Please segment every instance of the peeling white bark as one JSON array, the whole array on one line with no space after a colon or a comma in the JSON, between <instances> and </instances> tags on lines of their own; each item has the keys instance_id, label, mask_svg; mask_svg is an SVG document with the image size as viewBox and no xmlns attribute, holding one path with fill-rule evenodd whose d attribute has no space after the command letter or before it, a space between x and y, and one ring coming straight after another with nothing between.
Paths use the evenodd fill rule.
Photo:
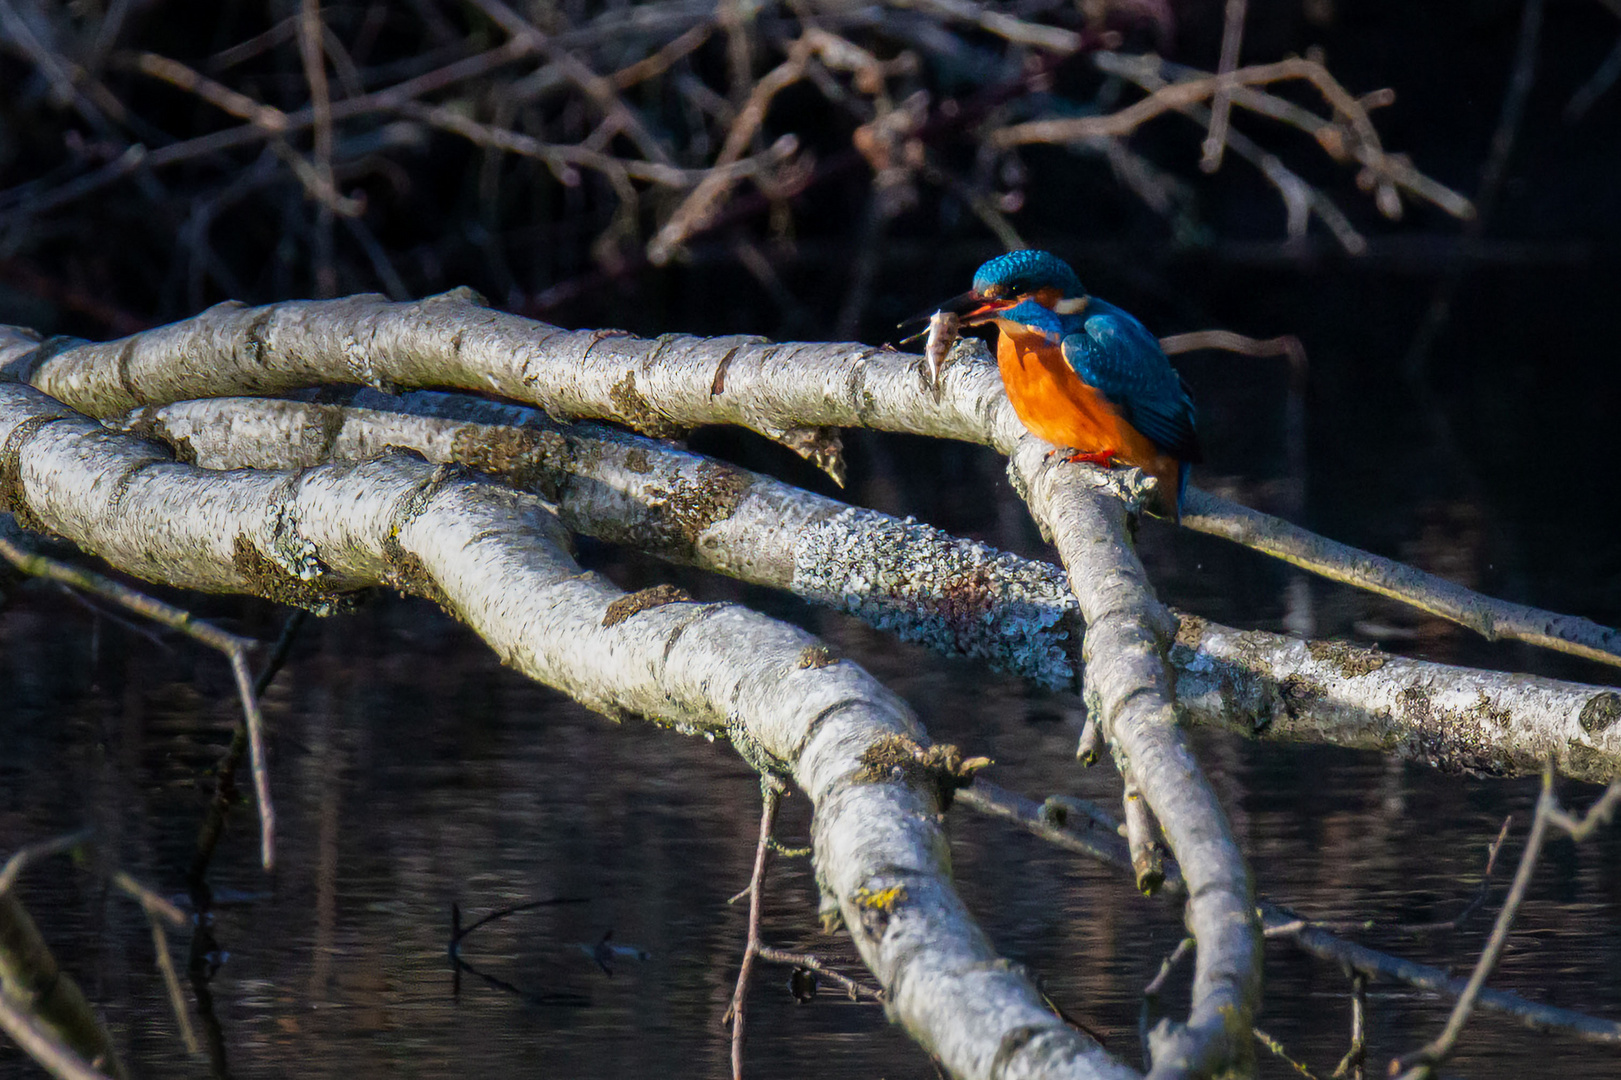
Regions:
<instances>
[{"instance_id":1,"label":"peeling white bark","mask_svg":"<svg viewBox=\"0 0 1621 1080\"><path fill-rule=\"evenodd\" d=\"M1130 787L1133 782L1156 815L1188 885L1185 921L1197 945L1192 1011L1185 1026L1163 1021L1149 1036L1154 1061L1149 1077L1204 1076L1251 1068L1251 1026L1261 993L1261 937L1249 872L1221 807L1182 737L1165 649L1177 628L1176 619L1156 600L1126 533L1127 506L1145 495L1139 469L1104 472L1065 464L1038 438L1023 440L1010 459L1010 474L1022 486L1033 513L1053 537L1086 624L1083 654L1086 698Z\"/></svg>"},{"instance_id":2,"label":"peeling white bark","mask_svg":"<svg viewBox=\"0 0 1621 1080\"><path fill-rule=\"evenodd\" d=\"M993 365L963 356L947 367L938 386L916 356L840 345L768 344L751 339L709 340L671 334L651 342L627 336L566 332L484 309L462 290L415 304L393 304L380 297L280 304L258 310L222 304L193 319L105 345L47 346L13 367L18 377L98 417L194 397L274 392L312 383L347 380L376 388L444 386L484 391L541 406L556 417L609 417L650 435L708 423L735 422L778 439L838 475L843 470L834 426L869 426L985 442L1008 452L1031 444L1007 400ZM1157 653L1158 677L1138 653L1170 635L1141 621L1159 609L1139 571L1132 588L1147 600L1107 611L1088 609L1101 593L1076 592L1090 627L1088 651L1112 673L1099 682L1111 746L1142 760L1129 768L1182 864L1210 888L1192 889L1187 918L1199 945L1191 1022L1160 1034L1155 1076L1207 1075L1250 1060L1248 1028L1260 1001L1260 935L1249 896L1248 874L1214 798L1184 798L1169 778L1173 769L1183 773L1183 786L1209 792L1174 720L1173 691ZM1041 477L1044 495L1031 504L1056 535L1072 584L1098 588L1100 577L1071 560L1101 554L1119 566L1133 562L1117 498L1076 485L1079 470L1025 470L1027 478ZM1212 822L1170 820L1184 811L1215 815ZM1073 535L1074 527L1103 530Z\"/></svg>"},{"instance_id":3,"label":"peeling white bark","mask_svg":"<svg viewBox=\"0 0 1621 1080\"><path fill-rule=\"evenodd\" d=\"M1608 688L1519 674L1476 670L1414 660L1340 642L1306 641L1266 633L1240 631L1184 615L1171 658L1177 669L1177 696L1193 718L1249 736L1288 742L1319 742L1375 750L1445 770L1504 776L1536 775L1550 759L1562 775L1603 784L1621 776L1621 692Z\"/></svg>"},{"instance_id":4,"label":"peeling white bark","mask_svg":"<svg viewBox=\"0 0 1621 1080\"><path fill-rule=\"evenodd\" d=\"M139 410L117 423L180 446L206 468L285 468L369 459L390 446L413 448L432 461L466 465L555 501L561 521L572 530L755 583L789 590L813 602L848 612L887 632L945 653L979 659L1053 689L1075 688L1076 606L1058 568L1030 561L911 521L848 505L719 461L598 425L553 425L531 410L430 392L391 398L362 391L368 409L263 398L215 398Z\"/></svg>"},{"instance_id":5,"label":"peeling white bark","mask_svg":"<svg viewBox=\"0 0 1621 1080\"><path fill-rule=\"evenodd\" d=\"M750 337L713 338L667 335L651 340L601 331L569 331L487 309L471 290L457 290L428 300L397 304L375 294L327 301L294 301L258 308L225 303L188 320L106 344L55 338L31 356L14 356L13 374L89 414L107 418L143 405L245 393L279 393L319 383L350 382L385 390L407 387L460 388L538 405L558 418L606 418L655 436L716 422L748 426L842 476L837 428L868 427L985 443L1009 454L1025 432L1006 401L994 362L973 338L958 343L937 387L924 357L848 344L773 343ZM1244 544L1324 576L1387 595L1495 638L1508 637L1611 663L1621 663L1621 631L1580 619L1489 598L1416 569L1311 534L1286 522L1190 488L1183 525Z\"/></svg>"},{"instance_id":6,"label":"peeling white bark","mask_svg":"<svg viewBox=\"0 0 1621 1080\"><path fill-rule=\"evenodd\" d=\"M1135 1074L1047 1010L1024 973L997 956L949 884L947 842L938 823L943 776L893 748L926 747L928 738L907 706L852 662L834 661L810 635L734 605L686 603L654 591L626 596L595 574L585 573L564 552L565 535L544 502L399 453L354 466L331 465L293 472L211 472L174 461L161 446L103 428L23 386L0 382L0 506L31 527L54 532L142 577L191 589L247 592L306 603L336 602L345 590L381 583L433 598L480 633L507 663L613 717L639 715L686 730L728 736L752 763L789 773L813 801L817 874L886 993L891 1014L957 1077L1127 1077Z\"/></svg>"},{"instance_id":7,"label":"peeling white bark","mask_svg":"<svg viewBox=\"0 0 1621 1080\"><path fill-rule=\"evenodd\" d=\"M414 449L432 461L473 467L555 501L567 528L762 585L783 589L945 654L972 658L1057 690L1076 689L1072 634L1079 639L1078 606L1059 567L1023 558L913 522L859 508L661 442L590 424L556 425L529 409L430 391L391 397L363 390L353 398L369 408L258 398L205 399L138 411L119 423L182 445L205 467L282 469L365 459L392 445ZM1532 775L1551 757L1564 776L1603 783L1621 772L1621 695L1609 688L1413 660L1347 644L1235 629L1179 612L1180 626L1170 656L1186 721L1260 739L1372 749L1442 769L1488 775Z\"/></svg>"}]
</instances>

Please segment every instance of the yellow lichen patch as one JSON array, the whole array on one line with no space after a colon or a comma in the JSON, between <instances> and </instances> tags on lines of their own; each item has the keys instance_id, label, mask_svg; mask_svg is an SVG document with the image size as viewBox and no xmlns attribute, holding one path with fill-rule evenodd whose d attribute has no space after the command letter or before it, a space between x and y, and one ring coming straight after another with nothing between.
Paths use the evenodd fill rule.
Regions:
<instances>
[{"instance_id":1,"label":"yellow lichen patch","mask_svg":"<svg viewBox=\"0 0 1621 1080\"><path fill-rule=\"evenodd\" d=\"M895 907L907 899L907 893L904 885L896 885L874 891L864 887L857 888L852 898L856 905L865 909L879 911L887 914L892 913Z\"/></svg>"},{"instance_id":2,"label":"yellow lichen patch","mask_svg":"<svg viewBox=\"0 0 1621 1080\"><path fill-rule=\"evenodd\" d=\"M860 782L877 783L896 780L907 783L930 780L934 783L942 809L949 808L956 790L971 783L976 772L994 763L987 757L965 757L955 745L937 744L925 748L906 736L897 733L887 735L875 741L864 752L861 759L863 768L858 778Z\"/></svg>"},{"instance_id":3,"label":"yellow lichen patch","mask_svg":"<svg viewBox=\"0 0 1621 1080\"><path fill-rule=\"evenodd\" d=\"M801 669L821 669L837 662L825 645L815 644L804 648L800 651L797 666Z\"/></svg>"}]
</instances>

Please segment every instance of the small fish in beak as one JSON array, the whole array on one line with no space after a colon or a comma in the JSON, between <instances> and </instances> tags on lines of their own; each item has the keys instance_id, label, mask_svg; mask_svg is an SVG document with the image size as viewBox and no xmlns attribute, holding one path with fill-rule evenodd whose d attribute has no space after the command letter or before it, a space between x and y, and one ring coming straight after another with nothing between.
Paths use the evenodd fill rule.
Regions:
<instances>
[{"instance_id":1,"label":"small fish in beak","mask_svg":"<svg viewBox=\"0 0 1621 1080\"><path fill-rule=\"evenodd\" d=\"M901 340L901 344L906 345L925 338L925 355L935 400L940 400L942 389L942 375L951 349L959 337L961 327L981 324L994 320L1000 312L1014 305L1013 301L985 298L971 291L955 298L931 314L916 316L900 324L902 328L927 322L926 328Z\"/></svg>"},{"instance_id":2,"label":"small fish in beak","mask_svg":"<svg viewBox=\"0 0 1621 1080\"><path fill-rule=\"evenodd\" d=\"M962 317L953 312L940 310L929 318L924 354L931 374L933 394L936 401L940 400L943 388L942 382L943 372L952 347L958 339Z\"/></svg>"}]
</instances>

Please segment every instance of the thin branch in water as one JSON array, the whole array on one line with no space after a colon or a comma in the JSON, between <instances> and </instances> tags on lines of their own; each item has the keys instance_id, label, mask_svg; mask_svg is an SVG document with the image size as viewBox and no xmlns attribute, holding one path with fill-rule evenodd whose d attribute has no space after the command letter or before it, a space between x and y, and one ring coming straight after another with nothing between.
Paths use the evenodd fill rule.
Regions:
<instances>
[{"instance_id":1,"label":"thin branch in water","mask_svg":"<svg viewBox=\"0 0 1621 1080\"><path fill-rule=\"evenodd\" d=\"M1588 81L1573 95L1564 112L1565 123L1572 125L1577 124L1596 101L1610 90L1621 75L1621 38L1618 39L1612 49Z\"/></svg>"},{"instance_id":2,"label":"thin branch in water","mask_svg":"<svg viewBox=\"0 0 1621 1080\"><path fill-rule=\"evenodd\" d=\"M1100 808L1080 800L1062 796L1050 797L1044 805L980 779L957 793L955 801L987 815L1011 821L1045 841L1127 873L1131 870L1129 850L1117 830L1119 823ZM1270 901L1257 901L1268 938L1282 938L1304 952L1365 976L1403 983L1439 995L1457 998L1467 983L1438 968L1420 964L1337 937ZM1621 1045L1621 1023L1529 1000L1512 991L1482 990L1477 1004L1512 1018L1532 1030L1553 1031L1608 1046ZM1621 808L1621 783L1616 783L1573 828L1583 837ZM1186 886L1173 859L1166 864L1166 883L1157 896L1171 901L1186 896ZM1558 814L1550 819L1567 828Z\"/></svg>"},{"instance_id":3,"label":"thin branch in water","mask_svg":"<svg viewBox=\"0 0 1621 1080\"><path fill-rule=\"evenodd\" d=\"M1351 975L1351 1039L1348 1051L1338 1064L1332 1076L1337 1080L1363 1080L1366 1055L1366 991L1368 976L1360 971L1352 970Z\"/></svg>"},{"instance_id":4,"label":"thin branch in water","mask_svg":"<svg viewBox=\"0 0 1621 1080\"><path fill-rule=\"evenodd\" d=\"M137 881L125 871L119 870L112 875L112 883L139 903L150 925L156 965L161 974L182 1040L188 1053L194 1056L200 1053L201 1047L191 1023L184 995L169 951L167 935L163 925L164 920L178 928L186 927L188 921L182 912L171 903Z\"/></svg>"},{"instance_id":5,"label":"thin branch in water","mask_svg":"<svg viewBox=\"0 0 1621 1080\"><path fill-rule=\"evenodd\" d=\"M59 1080L113 1080L106 1074L99 1071L82 1057L56 1038L33 1016L15 1004L7 994L0 994L0 1030L4 1030L20 1049Z\"/></svg>"},{"instance_id":6,"label":"thin branch in water","mask_svg":"<svg viewBox=\"0 0 1621 1080\"><path fill-rule=\"evenodd\" d=\"M1310 1080L1317 1080L1316 1076L1306 1065L1292 1057L1280 1041L1258 1028L1253 1028L1252 1033L1256 1041L1289 1066L1298 1074Z\"/></svg>"},{"instance_id":7,"label":"thin branch in water","mask_svg":"<svg viewBox=\"0 0 1621 1080\"><path fill-rule=\"evenodd\" d=\"M72 850L90 841L93 836L92 830L84 829L49 840L23 846L15 851L0 870L0 897L8 892L19 876L30 863L53 855Z\"/></svg>"},{"instance_id":8,"label":"thin branch in water","mask_svg":"<svg viewBox=\"0 0 1621 1080\"><path fill-rule=\"evenodd\" d=\"M756 951L756 956L761 960L790 966L812 972L817 977L835 983L843 989L852 1001L863 1000L881 1003L886 999L883 992L848 977L833 969L813 954L795 953L762 944Z\"/></svg>"},{"instance_id":9,"label":"thin branch in water","mask_svg":"<svg viewBox=\"0 0 1621 1080\"><path fill-rule=\"evenodd\" d=\"M46 578L98 595L142 616L183 633L227 656L242 702L256 797L260 813L262 866L268 871L274 863L274 809L271 801L265 753L262 716L247 665L247 653L258 643L225 632L181 609L145 595L112 580L26 550L0 536L0 555L26 574Z\"/></svg>"},{"instance_id":10,"label":"thin branch in water","mask_svg":"<svg viewBox=\"0 0 1621 1080\"><path fill-rule=\"evenodd\" d=\"M1554 790L1554 770L1550 763L1544 770L1541 789L1525 847L1507 897L1468 982L1453 1009L1442 1032L1426 1046L1392 1061L1388 1073L1403 1080L1426 1080L1434 1074L1435 1069L1449 1059L1475 1007L1485 983L1502 955L1511 929L1527 891L1549 829L1556 826L1579 842L1610 820L1621 803L1621 780L1611 784L1599 801L1579 821L1563 811Z\"/></svg>"},{"instance_id":11,"label":"thin branch in water","mask_svg":"<svg viewBox=\"0 0 1621 1080\"><path fill-rule=\"evenodd\" d=\"M1413 924L1400 924L1396 929L1409 934L1456 930L1483 905L1490 894L1492 878L1499 853L1508 835L1513 819L1511 814L1505 819L1495 840L1489 845L1487 859L1480 884L1475 893L1457 915L1448 920Z\"/></svg>"},{"instance_id":12,"label":"thin branch in water","mask_svg":"<svg viewBox=\"0 0 1621 1080\"><path fill-rule=\"evenodd\" d=\"M760 929L764 877L772 848L770 843L782 795L781 783L763 773L761 779L762 808L759 835L751 880L746 892L750 901L745 950L732 1000L722 1020L731 1024L731 1059L733 1080L743 1080L743 1052L744 1048L747 994L755 960L762 947Z\"/></svg>"},{"instance_id":13,"label":"thin branch in water","mask_svg":"<svg viewBox=\"0 0 1621 1080\"><path fill-rule=\"evenodd\" d=\"M1196 949L1196 941L1191 937L1184 937L1170 954L1163 959L1156 975L1144 989L1139 1014L1139 1035L1144 1071L1153 1070L1153 1057L1151 1049L1150 1030L1158 1021L1161 1014L1160 997L1169 978L1187 955Z\"/></svg>"}]
</instances>

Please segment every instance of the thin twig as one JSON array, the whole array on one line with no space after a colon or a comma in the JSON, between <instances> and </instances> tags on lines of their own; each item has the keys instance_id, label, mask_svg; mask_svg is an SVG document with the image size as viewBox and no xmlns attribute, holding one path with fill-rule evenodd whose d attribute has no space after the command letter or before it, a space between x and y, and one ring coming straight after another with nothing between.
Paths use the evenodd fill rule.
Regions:
<instances>
[{"instance_id":1,"label":"thin twig","mask_svg":"<svg viewBox=\"0 0 1621 1080\"><path fill-rule=\"evenodd\" d=\"M782 787L773 777L761 775L762 809L757 847L753 871L747 893L750 899L746 946L732 1000L721 1023L732 1023L731 1056L733 1080L742 1080L742 1073L746 1012L746 998L755 958L761 950L760 927L764 877L771 850L770 840L780 805Z\"/></svg>"},{"instance_id":2,"label":"thin twig","mask_svg":"<svg viewBox=\"0 0 1621 1080\"><path fill-rule=\"evenodd\" d=\"M1307 1066L1290 1055L1280 1041L1258 1028L1253 1028L1252 1033L1256 1041L1288 1065L1299 1074L1309 1080L1318 1080Z\"/></svg>"},{"instance_id":3,"label":"thin twig","mask_svg":"<svg viewBox=\"0 0 1621 1080\"><path fill-rule=\"evenodd\" d=\"M1157 839L1157 829L1146 801L1142 796L1135 779L1129 771L1123 770L1125 785L1123 802L1127 841L1130 851L1136 886L1144 895L1150 896L1156 893L1165 880L1164 853Z\"/></svg>"},{"instance_id":4,"label":"thin twig","mask_svg":"<svg viewBox=\"0 0 1621 1080\"><path fill-rule=\"evenodd\" d=\"M23 1051L59 1080L112 1080L107 1075L97 1070L81 1056L53 1036L32 1016L16 1005L8 995L0 993L0 1026Z\"/></svg>"},{"instance_id":5,"label":"thin twig","mask_svg":"<svg viewBox=\"0 0 1621 1080\"><path fill-rule=\"evenodd\" d=\"M140 72L168 83L181 90L192 94L227 113L272 133L286 132L289 127L288 116L284 111L233 90L179 62L150 52L139 52L130 60L133 67Z\"/></svg>"},{"instance_id":6,"label":"thin twig","mask_svg":"<svg viewBox=\"0 0 1621 1080\"><path fill-rule=\"evenodd\" d=\"M114 885L139 903L148 920L152 936L156 964L163 978L173 1013L188 1054L197 1055L201 1048L191 1023L183 991L173 964L163 923L165 921L178 928L183 928L189 923L186 917L175 905L141 884L125 871L120 870L113 874L111 880Z\"/></svg>"},{"instance_id":7,"label":"thin twig","mask_svg":"<svg viewBox=\"0 0 1621 1080\"><path fill-rule=\"evenodd\" d=\"M1489 845L1487 859L1480 884L1475 893L1461 910L1452 919L1425 923L1401 924L1395 928L1402 932L1413 934L1456 930L1483 905L1490 894L1492 878L1498 856L1508 835L1513 818L1510 814L1505 819L1495 840Z\"/></svg>"},{"instance_id":8,"label":"thin twig","mask_svg":"<svg viewBox=\"0 0 1621 1080\"><path fill-rule=\"evenodd\" d=\"M1170 954L1163 959L1156 975L1144 989L1139 1014L1139 1038L1144 1069L1152 1070L1153 1065L1150 1032L1160 1015L1159 999L1165 985L1172 974L1186 956L1194 951L1197 943L1193 937L1183 937Z\"/></svg>"},{"instance_id":9,"label":"thin twig","mask_svg":"<svg viewBox=\"0 0 1621 1080\"><path fill-rule=\"evenodd\" d=\"M0 897L6 894L29 863L52 855L71 850L90 841L93 835L91 830L85 829L49 840L21 847L14 852L0 870Z\"/></svg>"},{"instance_id":10,"label":"thin twig","mask_svg":"<svg viewBox=\"0 0 1621 1080\"><path fill-rule=\"evenodd\" d=\"M302 0L300 11L299 53L310 94L310 106L313 112L315 169L322 190L334 189L332 164L334 144L332 109L322 32L323 25L319 0ZM335 295L337 288L336 270L333 260L333 210L325 200L318 203L314 245L315 281L317 295L323 297Z\"/></svg>"},{"instance_id":11,"label":"thin twig","mask_svg":"<svg viewBox=\"0 0 1621 1080\"><path fill-rule=\"evenodd\" d=\"M1487 597L1428 572L1317 535L1287 522L1190 486L1184 502L1182 526L1223 537L1324 577L1394 599L1475 631L1490 640L1511 639L1615 665L1621 665L1621 632L1579 617L1563 615Z\"/></svg>"},{"instance_id":12,"label":"thin twig","mask_svg":"<svg viewBox=\"0 0 1621 1080\"><path fill-rule=\"evenodd\" d=\"M1201 170L1211 174L1219 169L1226 144L1232 101L1232 73L1237 67L1243 35L1247 4L1245 0L1225 0L1224 29L1218 68L1218 81L1213 95L1208 133L1202 147Z\"/></svg>"},{"instance_id":13,"label":"thin twig","mask_svg":"<svg viewBox=\"0 0 1621 1080\"><path fill-rule=\"evenodd\" d=\"M1392 1062L1389 1071L1392 1076L1400 1074L1402 1080L1423 1080L1433 1075L1434 1069L1449 1058L1472 1013L1484 983L1495 967L1506 945L1509 932L1525 896L1551 822L1551 814L1558 806L1553 786L1554 772L1550 764L1545 770L1536 810L1515 877L1486 944L1462 993L1457 1000L1442 1032L1425 1046Z\"/></svg>"},{"instance_id":14,"label":"thin twig","mask_svg":"<svg viewBox=\"0 0 1621 1080\"><path fill-rule=\"evenodd\" d=\"M268 871L274 864L274 812L270 794L261 713L247 665L248 651L258 643L223 631L179 608L147 596L103 576L38 555L0 537L0 554L24 573L63 583L98 595L144 617L181 632L227 656L243 705L256 798L260 813L262 865Z\"/></svg>"},{"instance_id":15,"label":"thin twig","mask_svg":"<svg viewBox=\"0 0 1621 1080\"><path fill-rule=\"evenodd\" d=\"M141 145L132 146L115 161L18 205L6 217L25 217L41 214L80 199L134 172L138 167L161 168L263 141L272 134L256 124L246 124L174 143L149 152ZM397 109L404 103L481 76L533 54L528 41L515 40L370 94L333 103L330 116L334 122ZM314 126L314 110L310 106L287 114L286 135ZM0 206L7 202L7 192L0 192Z\"/></svg>"},{"instance_id":16,"label":"thin twig","mask_svg":"<svg viewBox=\"0 0 1621 1080\"><path fill-rule=\"evenodd\" d=\"M761 960L805 969L840 986L852 1000L867 1000L880 1003L886 999L883 992L848 977L830 967L813 954L795 953L762 944L756 951L756 956Z\"/></svg>"},{"instance_id":17,"label":"thin twig","mask_svg":"<svg viewBox=\"0 0 1621 1080\"><path fill-rule=\"evenodd\" d=\"M1366 991L1368 976L1360 971L1351 971L1352 990L1351 1033L1350 1048L1338 1064L1332 1076L1337 1080L1363 1080L1364 1068L1366 1057Z\"/></svg>"},{"instance_id":18,"label":"thin twig","mask_svg":"<svg viewBox=\"0 0 1621 1080\"><path fill-rule=\"evenodd\" d=\"M776 95L802 78L814 50L814 42L808 32L790 46L787 59L759 80L740 109L714 162L716 168L708 174L675 210L647 247L648 258L656 265L663 265L691 235L704 227L736 180L722 168L739 160L764 121L769 105Z\"/></svg>"},{"instance_id":19,"label":"thin twig","mask_svg":"<svg viewBox=\"0 0 1621 1080\"><path fill-rule=\"evenodd\" d=\"M958 792L953 802L1014 823L1046 841L1127 873L1131 871L1130 853L1115 821L1100 809L1077 800L1053 798L1044 805L980 779ZM1303 951L1366 976L1404 983L1439 995L1457 998L1467 984L1442 969L1409 961L1332 935L1276 904L1261 899L1257 905L1269 938L1282 938ZM1612 1046L1621 1045L1621 1023L1529 1000L1513 992L1486 989L1480 993L1477 1005L1511 1017L1534 1030L1555 1030L1587 1041ZM1614 784L1575 827L1583 837L1621 808L1621 784ZM1166 862L1166 880L1157 897L1174 901L1186 896L1186 886L1173 859ZM1086 824L1078 826L1071 815L1053 810L1077 808ZM1566 827L1557 814L1550 820Z\"/></svg>"},{"instance_id":20,"label":"thin twig","mask_svg":"<svg viewBox=\"0 0 1621 1080\"><path fill-rule=\"evenodd\" d=\"M1579 122L1593 104L1611 88L1621 76L1621 38L1618 38L1611 50L1587 82L1571 98L1565 109L1564 117L1567 124L1573 125Z\"/></svg>"}]
</instances>

